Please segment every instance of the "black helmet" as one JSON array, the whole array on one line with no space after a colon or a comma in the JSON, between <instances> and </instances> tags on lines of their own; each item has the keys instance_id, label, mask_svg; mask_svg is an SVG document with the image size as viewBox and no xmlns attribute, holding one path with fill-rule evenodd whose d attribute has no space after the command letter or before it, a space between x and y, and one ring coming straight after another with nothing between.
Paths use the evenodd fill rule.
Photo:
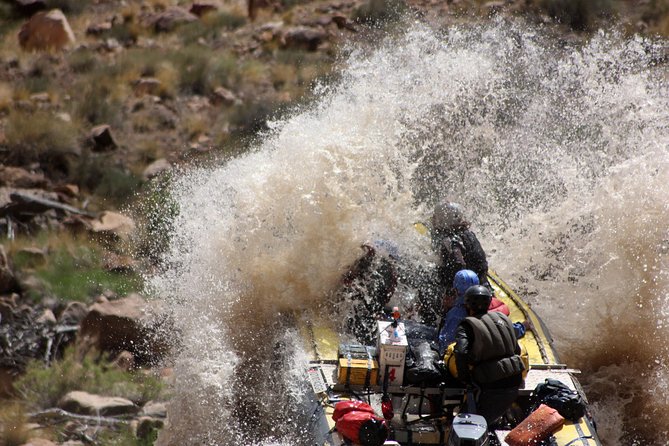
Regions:
<instances>
[{"instance_id":1,"label":"black helmet","mask_svg":"<svg viewBox=\"0 0 669 446\"><path fill-rule=\"evenodd\" d=\"M492 295L489 289L481 285L476 285L467 289L464 295L464 303L467 308L472 310L475 314L486 313L489 307L492 299Z\"/></svg>"},{"instance_id":2,"label":"black helmet","mask_svg":"<svg viewBox=\"0 0 669 446\"><path fill-rule=\"evenodd\" d=\"M358 435L360 444L364 446L382 446L385 442L388 436L388 428L383 420L374 419L370 419L360 426Z\"/></svg>"}]
</instances>

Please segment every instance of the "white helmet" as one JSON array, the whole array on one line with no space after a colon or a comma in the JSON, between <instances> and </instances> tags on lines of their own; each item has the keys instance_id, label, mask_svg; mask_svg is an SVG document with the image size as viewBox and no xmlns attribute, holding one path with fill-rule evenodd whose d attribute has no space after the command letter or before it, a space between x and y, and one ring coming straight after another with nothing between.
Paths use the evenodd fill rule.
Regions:
<instances>
[{"instance_id":1,"label":"white helmet","mask_svg":"<svg viewBox=\"0 0 669 446\"><path fill-rule=\"evenodd\" d=\"M432 229L445 229L467 225L461 206L457 203L446 201L436 204L432 218Z\"/></svg>"}]
</instances>

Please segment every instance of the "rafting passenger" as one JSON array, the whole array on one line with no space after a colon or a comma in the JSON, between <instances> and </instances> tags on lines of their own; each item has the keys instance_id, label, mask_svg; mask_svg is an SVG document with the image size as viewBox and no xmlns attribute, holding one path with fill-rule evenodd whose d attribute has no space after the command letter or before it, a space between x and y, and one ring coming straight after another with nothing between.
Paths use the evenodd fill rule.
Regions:
<instances>
[{"instance_id":1,"label":"rafting passenger","mask_svg":"<svg viewBox=\"0 0 669 446\"><path fill-rule=\"evenodd\" d=\"M446 296L444 306L448 307L449 298L452 303L442 319L438 332L438 339L439 353L443 356L449 344L453 343L455 340L456 331L461 321L469 315L464 303L464 296L466 291L471 287L479 284L478 276L474 271L465 269L457 272L453 282L453 287L456 293L455 300ZM488 311L495 311L500 312L506 316L510 314L508 306L499 299L492 297ZM525 335L526 327L524 323L516 322L513 325L517 339L521 339Z\"/></svg>"},{"instance_id":2,"label":"rafting passenger","mask_svg":"<svg viewBox=\"0 0 669 446\"><path fill-rule=\"evenodd\" d=\"M492 297L490 290L483 286L477 285L466 290L463 301L469 315L459 325L456 332L454 352L458 378L466 385L477 389L475 397L476 412L485 418L490 426L499 418L503 415L516 399L523 379L522 374L525 367L520 356L521 351L511 320L501 312L488 312Z\"/></svg>"},{"instance_id":3,"label":"rafting passenger","mask_svg":"<svg viewBox=\"0 0 669 446\"><path fill-rule=\"evenodd\" d=\"M352 312L347 316L346 323L347 330L361 342L367 345L375 344L377 328L377 321L393 295L397 286L397 263L399 258L397 246L393 242L386 240L376 240L362 245L363 255L354 262L342 278L342 284L339 294L346 300L353 303Z\"/></svg>"},{"instance_id":4,"label":"rafting passenger","mask_svg":"<svg viewBox=\"0 0 669 446\"><path fill-rule=\"evenodd\" d=\"M444 298L444 307L448 309L442 319L438 334L438 340L439 352L442 357L448 345L455 341L455 335L460 322L469 315L464 303L464 297L466 290L472 286L479 285L478 275L473 271L465 269L457 272L454 279L453 284L456 294L454 299L449 292Z\"/></svg>"},{"instance_id":5,"label":"rafting passenger","mask_svg":"<svg viewBox=\"0 0 669 446\"><path fill-rule=\"evenodd\" d=\"M441 259L440 272L440 278L443 284L450 287L458 271L465 269L473 270L477 275L480 284L489 287L487 278L488 264L486 255L476 235L470 229L470 223L465 217L460 204L447 201L438 204L435 208L432 218L432 244Z\"/></svg>"},{"instance_id":6,"label":"rafting passenger","mask_svg":"<svg viewBox=\"0 0 669 446\"><path fill-rule=\"evenodd\" d=\"M421 298L421 315L426 323L430 323L433 319L433 314L441 315L439 310L445 294L450 294L450 298L455 298L455 292L452 286L456 273L461 270L466 269L474 271L478 277L479 283L490 288L487 278L488 264L486 255L477 237L470 229L470 223L465 217L460 204L448 201L443 201L436 205L431 220L431 228L432 246L439 258L440 263L437 269L436 280L439 285L439 295L432 295L435 293L422 293ZM436 325L436 317L433 321Z\"/></svg>"}]
</instances>

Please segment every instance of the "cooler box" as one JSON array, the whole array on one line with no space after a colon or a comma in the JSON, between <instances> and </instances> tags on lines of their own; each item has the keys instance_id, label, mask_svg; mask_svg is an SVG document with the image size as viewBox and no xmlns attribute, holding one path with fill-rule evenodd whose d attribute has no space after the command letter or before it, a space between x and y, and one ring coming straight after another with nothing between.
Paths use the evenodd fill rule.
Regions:
<instances>
[{"instance_id":1,"label":"cooler box","mask_svg":"<svg viewBox=\"0 0 669 446\"><path fill-rule=\"evenodd\" d=\"M388 385L393 386L399 386L403 385L403 381L406 355L408 348L408 342L404 323L399 322L396 327L392 327L392 322L386 321L378 321L378 344L380 371L379 383L383 385L387 369L388 377Z\"/></svg>"},{"instance_id":2,"label":"cooler box","mask_svg":"<svg viewBox=\"0 0 669 446\"><path fill-rule=\"evenodd\" d=\"M377 356L377 351L376 347L357 344L340 344L338 351L338 357L341 358L363 359L374 358Z\"/></svg>"},{"instance_id":3,"label":"cooler box","mask_svg":"<svg viewBox=\"0 0 669 446\"><path fill-rule=\"evenodd\" d=\"M374 358L362 359L339 358L338 377L338 384L370 386L378 384L378 374L379 370L378 363Z\"/></svg>"}]
</instances>

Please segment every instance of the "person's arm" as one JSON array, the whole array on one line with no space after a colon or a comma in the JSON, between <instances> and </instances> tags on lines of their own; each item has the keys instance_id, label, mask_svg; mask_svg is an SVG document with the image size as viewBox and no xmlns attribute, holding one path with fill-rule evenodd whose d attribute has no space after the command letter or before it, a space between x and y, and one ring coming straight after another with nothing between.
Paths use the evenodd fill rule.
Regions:
<instances>
[{"instance_id":1,"label":"person's arm","mask_svg":"<svg viewBox=\"0 0 669 446\"><path fill-rule=\"evenodd\" d=\"M458 377L463 382L467 384L471 383L471 378L469 370L469 351L470 351L473 334L466 324L460 324L456 331L456 335L454 352Z\"/></svg>"},{"instance_id":2,"label":"person's arm","mask_svg":"<svg viewBox=\"0 0 669 446\"><path fill-rule=\"evenodd\" d=\"M443 322L443 324L438 336L440 354L442 355L448 345L456 340L456 331L461 321L467 316L466 311L463 307L456 305L447 312Z\"/></svg>"}]
</instances>

